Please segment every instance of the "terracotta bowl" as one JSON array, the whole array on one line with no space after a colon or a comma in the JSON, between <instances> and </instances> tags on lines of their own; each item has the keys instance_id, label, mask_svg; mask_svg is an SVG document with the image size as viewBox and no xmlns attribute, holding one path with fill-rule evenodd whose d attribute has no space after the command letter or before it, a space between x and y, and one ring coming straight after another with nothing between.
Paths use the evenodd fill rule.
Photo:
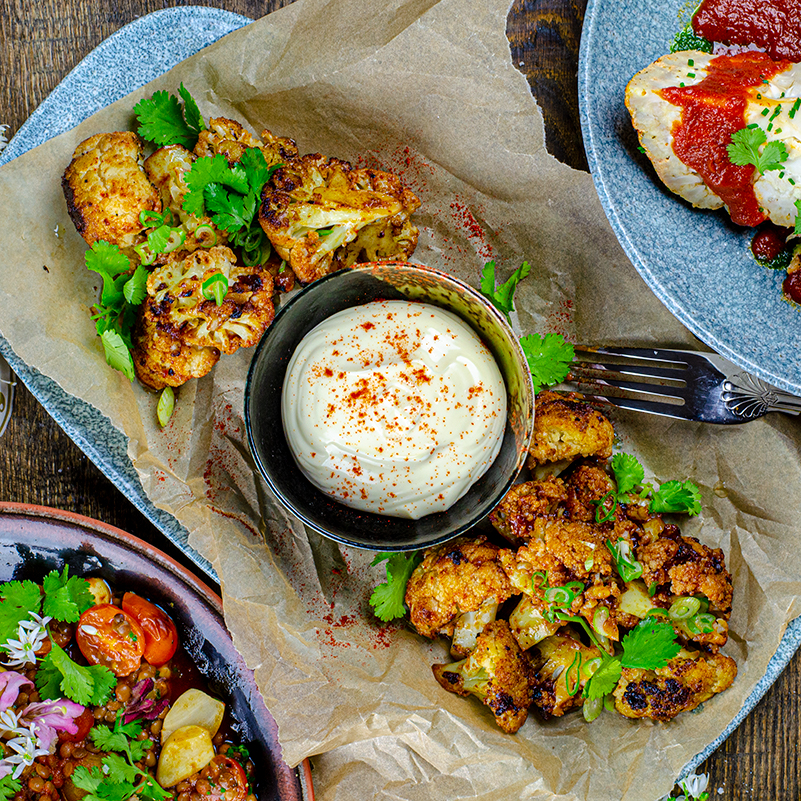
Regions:
<instances>
[{"instance_id":1,"label":"terracotta bowl","mask_svg":"<svg viewBox=\"0 0 801 801\"><path fill-rule=\"evenodd\" d=\"M491 511L504 496L524 464L533 429L534 401L530 372L516 337L504 318L477 290L445 273L410 263L372 263L330 274L305 288L281 308L258 346L251 363L245 394L245 418L250 447L259 470L279 500L307 526L327 537L347 545L381 551L413 550L444 542L468 530ZM281 393L289 359L302 338L321 321L341 310L376 300L407 300L423 302L449 310L468 323L492 351L506 384L508 399L507 423L500 452L488 471L449 509L414 520L365 512L346 507L311 484L296 465L283 432L281 416Z\"/></svg>"},{"instance_id":2,"label":"terracotta bowl","mask_svg":"<svg viewBox=\"0 0 801 801\"><path fill-rule=\"evenodd\" d=\"M115 588L131 590L157 603L170 613L176 623L183 648L205 677L209 687L225 700L234 721L233 728L247 746L257 768L258 780L255 791L260 801L314 801L308 761L295 771L283 762L277 736L277 726L265 705L252 673L236 650L224 623L221 599L210 588L157 548L112 526L69 512L29 505L0 503L0 581L28 579L39 582L49 570L69 565L70 575L102 576Z\"/></svg>"}]
</instances>

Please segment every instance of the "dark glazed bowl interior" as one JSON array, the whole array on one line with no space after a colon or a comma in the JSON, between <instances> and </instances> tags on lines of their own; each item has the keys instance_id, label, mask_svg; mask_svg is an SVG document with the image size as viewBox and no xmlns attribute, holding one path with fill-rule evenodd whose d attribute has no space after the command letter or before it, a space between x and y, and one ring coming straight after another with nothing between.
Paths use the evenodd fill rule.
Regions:
<instances>
[{"instance_id":1,"label":"dark glazed bowl interior","mask_svg":"<svg viewBox=\"0 0 801 801\"><path fill-rule=\"evenodd\" d=\"M245 395L245 418L250 446L258 468L280 501L309 527L327 537L347 545L374 550L395 551L416 549L441 543L466 531L492 510L506 493L523 465L533 429L534 405L530 374L516 337L501 314L473 288L446 274L417 265L402 263L379 263L360 266L328 275L305 288L281 309L258 346L250 367ZM412 300L439 306L453 312L470 325L492 351L506 383L509 406L506 429L499 455L486 473L450 509L415 520L370 513L347 507L314 487L298 468L286 442L281 417L281 393L289 359L303 337L320 322L341 310L376 300Z\"/></svg>"},{"instance_id":2,"label":"dark glazed bowl interior","mask_svg":"<svg viewBox=\"0 0 801 801\"><path fill-rule=\"evenodd\" d=\"M232 727L247 746L256 767L255 793L259 801L300 801L304 798L298 773L282 761L275 722L266 707L251 671L235 648L225 626L219 597L190 573L156 548L116 528L72 513L31 506L0 503L0 581L29 579L39 583L48 571L69 565L70 575L103 577L114 588L134 591L160 605L173 617L184 649L206 679L210 689L224 699L233 719ZM311 787L307 784L307 797L311 797Z\"/></svg>"}]
</instances>

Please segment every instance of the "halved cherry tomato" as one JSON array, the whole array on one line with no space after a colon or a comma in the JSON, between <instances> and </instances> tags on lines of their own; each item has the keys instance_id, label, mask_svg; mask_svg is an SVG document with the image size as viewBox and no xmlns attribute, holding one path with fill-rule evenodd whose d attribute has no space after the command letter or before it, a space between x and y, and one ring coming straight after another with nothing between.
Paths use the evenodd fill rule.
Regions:
<instances>
[{"instance_id":1,"label":"halved cherry tomato","mask_svg":"<svg viewBox=\"0 0 801 801\"><path fill-rule=\"evenodd\" d=\"M245 801L248 794L248 783L244 769L235 759L218 753L212 760L207 767L200 772L200 779L206 779L210 786L208 793L203 796L204 801Z\"/></svg>"},{"instance_id":2,"label":"halved cherry tomato","mask_svg":"<svg viewBox=\"0 0 801 801\"><path fill-rule=\"evenodd\" d=\"M78 729L75 734L65 731L59 731L58 738L60 742L79 742L85 739L95 722L94 714L91 709L87 708L81 714L74 719L74 723L77 725Z\"/></svg>"},{"instance_id":3,"label":"halved cherry tomato","mask_svg":"<svg viewBox=\"0 0 801 801\"><path fill-rule=\"evenodd\" d=\"M129 613L111 604L102 604L90 608L81 615L76 631L76 641L80 650L90 664L99 664L108 667L118 677L130 675L139 667L145 648L145 634L139 624Z\"/></svg>"},{"instance_id":4,"label":"halved cherry tomato","mask_svg":"<svg viewBox=\"0 0 801 801\"><path fill-rule=\"evenodd\" d=\"M122 604L123 610L133 617L144 631L145 641L144 658L152 665L158 667L167 663L175 653L178 643L178 637L175 625L170 617L160 608L143 598L131 592L126 592L123 597Z\"/></svg>"}]
</instances>

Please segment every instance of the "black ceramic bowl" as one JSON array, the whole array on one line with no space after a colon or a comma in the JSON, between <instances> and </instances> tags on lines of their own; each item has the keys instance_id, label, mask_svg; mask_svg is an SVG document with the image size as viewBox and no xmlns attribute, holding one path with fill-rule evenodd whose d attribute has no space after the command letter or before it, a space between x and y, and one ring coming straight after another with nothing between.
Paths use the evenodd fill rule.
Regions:
<instances>
[{"instance_id":1,"label":"black ceramic bowl","mask_svg":"<svg viewBox=\"0 0 801 801\"><path fill-rule=\"evenodd\" d=\"M523 465L533 429L534 405L530 373L517 339L502 315L475 289L446 274L422 266L405 263L378 263L359 266L325 276L302 290L280 310L258 346L251 363L245 394L245 418L250 446L258 468L279 500L307 526L327 537L347 545L381 551L397 551L417 549L441 543L466 531L491 511L508 490ZM297 467L282 430L281 401L283 382L290 357L303 337L323 320L339 311L375 300L401 300L420 301L447 309L469 324L491 350L505 380L509 405L507 423L500 452L488 471L449 510L413 520L361 511L345 506L316 488Z\"/></svg>"},{"instance_id":2,"label":"black ceramic bowl","mask_svg":"<svg viewBox=\"0 0 801 801\"><path fill-rule=\"evenodd\" d=\"M73 513L29 505L0 503L0 581L29 579L38 582L50 571L68 565L71 575L102 577L115 588L130 590L162 606L175 621L183 648L205 677L209 687L225 700L234 722L233 727L247 746L256 766L255 794L260 801L314 801L308 761L295 770L284 763L278 741L276 724L266 707L251 671L235 648L224 623L221 600L213 591L168 556L152 546L114 527Z\"/></svg>"}]
</instances>

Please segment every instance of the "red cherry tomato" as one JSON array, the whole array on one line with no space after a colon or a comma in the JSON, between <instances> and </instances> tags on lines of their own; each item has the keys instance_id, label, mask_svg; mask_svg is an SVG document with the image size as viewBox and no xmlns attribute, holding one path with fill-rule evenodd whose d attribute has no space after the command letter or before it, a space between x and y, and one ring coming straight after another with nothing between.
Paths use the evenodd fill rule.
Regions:
<instances>
[{"instance_id":1,"label":"red cherry tomato","mask_svg":"<svg viewBox=\"0 0 801 801\"><path fill-rule=\"evenodd\" d=\"M76 641L81 652L90 664L98 664L106 666L118 677L130 675L139 667L145 648L145 633L135 619L127 612L111 604L102 604L90 608L81 615L76 631Z\"/></svg>"},{"instance_id":2,"label":"red cherry tomato","mask_svg":"<svg viewBox=\"0 0 801 801\"><path fill-rule=\"evenodd\" d=\"M158 667L164 665L171 659L177 649L178 637L175 625L170 617L160 608L143 598L131 592L127 592L123 597L122 604L122 609L135 619L144 632L145 642L144 657L149 664Z\"/></svg>"},{"instance_id":3,"label":"red cherry tomato","mask_svg":"<svg viewBox=\"0 0 801 801\"><path fill-rule=\"evenodd\" d=\"M211 780L211 789L204 797L204 801L245 801L248 795L248 783L245 772L240 763L228 756L218 754L212 760L207 769L208 773L207 778Z\"/></svg>"},{"instance_id":4,"label":"red cherry tomato","mask_svg":"<svg viewBox=\"0 0 801 801\"><path fill-rule=\"evenodd\" d=\"M91 709L87 708L79 716L74 719L74 723L78 726L78 731L74 734L64 731L59 731L59 742L79 742L84 740L87 736L95 721L93 713Z\"/></svg>"}]
</instances>

